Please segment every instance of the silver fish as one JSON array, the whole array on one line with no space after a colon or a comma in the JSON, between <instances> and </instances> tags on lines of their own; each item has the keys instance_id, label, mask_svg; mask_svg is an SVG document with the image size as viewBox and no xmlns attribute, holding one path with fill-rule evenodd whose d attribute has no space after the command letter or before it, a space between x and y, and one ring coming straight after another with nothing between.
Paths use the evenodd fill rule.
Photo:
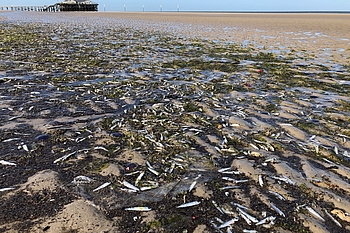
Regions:
<instances>
[{"instance_id":1,"label":"silver fish","mask_svg":"<svg viewBox=\"0 0 350 233\"><path fill-rule=\"evenodd\" d=\"M93 192L95 192L108 186L112 183L109 182L107 182L105 183L93 190Z\"/></svg>"},{"instance_id":2,"label":"silver fish","mask_svg":"<svg viewBox=\"0 0 350 233\"><path fill-rule=\"evenodd\" d=\"M28 146L25 144L22 146L23 150L24 150L28 152L29 152Z\"/></svg>"},{"instance_id":3,"label":"silver fish","mask_svg":"<svg viewBox=\"0 0 350 233\"><path fill-rule=\"evenodd\" d=\"M251 221L255 223L256 223L260 222L254 217L249 214L240 208L238 206L237 210L238 208L239 213L245 216Z\"/></svg>"},{"instance_id":4,"label":"silver fish","mask_svg":"<svg viewBox=\"0 0 350 233\"><path fill-rule=\"evenodd\" d=\"M136 187L141 180L145 173L145 171L142 171L137 178L135 182L135 185Z\"/></svg>"},{"instance_id":5,"label":"silver fish","mask_svg":"<svg viewBox=\"0 0 350 233\"><path fill-rule=\"evenodd\" d=\"M236 217L232 219L223 223L219 226L218 227L219 229L227 227L233 224L239 220L239 219L240 218Z\"/></svg>"},{"instance_id":6,"label":"silver fish","mask_svg":"<svg viewBox=\"0 0 350 233\"><path fill-rule=\"evenodd\" d=\"M139 212L151 211L152 209L148 207L128 207L130 208L125 208L125 210L130 211L141 211Z\"/></svg>"},{"instance_id":7,"label":"silver fish","mask_svg":"<svg viewBox=\"0 0 350 233\"><path fill-rule=\"evenodd\" d=\"M107 152L108 152L108 149L104 148L106 147L99 146L94 147L95 150L103 150Z\"/></svg>"},{"instance_id":8,"label":"silver fish","mask_svg":"<svg viewBox=\"0 0 350 233\"><path fill-rule=\"evenodd\" d=\"M134 175L140 173L140 171L137 171L133 172L124 174L125 176L129 176Z\"/></svg>"},{"instance_id":9,"label":"silver fish","mask_svg":"<svg viewBox=\"0 0 350 233\"><path fill-rule=\"evenodd\" d=\"M197 181L194 181L190 186L188 192L191 192L193 188L194 188L197 183Z\"/></svg>"},{"instance_id":10,"label":"silver fish","mask_svg":"<svg viewBox=\"0 0 350 233\"><path fill-rule=\"evenodd\" d=\"M270 217L267 217L263 219L257 223L256 222L256 226L260 225L265 224L268 222L272 222L277 218L273 216L268 216Z\"/></svg>"},{"instance_id":11,"label":"silver fish","mask_svg":"<svg viewBox=\"0 0 350 233\"><path fill-rule=\"evenodd\" d=\"M325 219L313 209L311 207L307 206L304 207L315 217L323 221L325 221Z\"/></svg>"},{"instance_id":12,"label":"silver fish","mask_svg":"<svg viewBox=\"0 0 350 233\"><path fill-rule=\"evenodd\" d=\"M73 152L67 155L61 157L57 159L53 162L55 164L59 162L62 162L66 160L73 155L77 153L77 151L76 151L74 152Z\"/></svg>"},{"instance_id":13,"label":"silver fish","mask_svg":"<svg viewBox=\"0 0 350 233\"><path fill-rule=\"evenodd\" d=\"M160 173L152 168L150 167L148 167L148 170L157 176L159 176Z\"/></svg>"},{"instance_id":14,"label":"silver fish","mask_svg":"<svg viewBox=\"0 0 350 233\"><path fill-rule=\"evenodd\" d=\"M342 225L330 214L328 212L325 208L324 210L325 212L330 219L340 227L342 228Z\"/></svg>"},{"instance_id":15,"label":"silver fish","mask_svg":"<svg viewBox=\"0 0 350 233\"><path fill-rule=\"evenodd\" d=\"M124 188L119 189L122 191L124 191L130 193L137 193L137 191L132 189Z\"/></svg>"},{"instance_id":16,"label":"silver fish","mask_svg":"<svg viewBox=\"0 0 350 233\"><path fill-rule=\"evenodd\" d=\"M0 192L8 191L16 189L14 188L10 188L12 187L8 188L0 188Z\"/></svg>"},{"instance_id":17,"label":"silver fish","mask_svg":"<svg viewBox=\"0 0 350 233\"><path fill-rule=\"evenodd\" d=\"M1 142L8 142L16 140L20 140L22 138L11 138L9 139L4 140Z\"/></svg>"},{"instance_id":18,"label":"silver fish","mask_svg":"<svg viewBox=\"0 0 350 233\"><path fill-rule=\"evenodd\" d=\"M3 160L0 160L0 164L3 165L14 166L18 166L14 163Z\"/></svg>"},{"instance_id":19,"label":"silver fish","mask_svg":"<svg viewBox=\"0 0 350 233\"><path fill-rule=\"evenodd\" d=\"M141 190L137 187L133 185L126 181L123 181L122 184L128 188L136 191L140 191Z\"/></svg>"},{"instance_id":20,"label":"silver fish","mask_svg":"<svg viewBox=\"0 0 350 233\"><path fill-rule=\"evenodd\" d=\"M234 206L241 208L239 209L243 209L250 210L248 207L241 205L237 203L234 203L233 202Z\"/></svg>"},{"instance_id":21,"label":"silver fish","mask_svg":"<svg viewBox=\"0 0 350 233\"><path fill-rule=\"evenodd\" d=\"M212 202L215 207L220 213L224 214L223 210L220 208L214 200L212 200Z\"/></svg>"},{"instance_id":22,"label":"silver fish","mask_svg":"<svg viewBox=\"0 0 350 233\"><path fill-rule=\"evenodd\" d=\"M220 191L228 189L233 189L240 188L240 186L226 186L218 189L220 190Z\"/></svg>"},{"instance_id":23,"label":"silver fish","mask_svg":"<svg viewBox=\"0 0 350 233\"><path fill-rule=\"evenodd\" d=\"M339 154L337 146L334 146L334 152L337 156Z\"/></svg>"},{"instance_id":24,"label":"silver fish","mask_svg":"<svg viewBox=\"0 0 350 233\"><path fill-rule=\"evenodd\" d=\"M284 217L285 217L285 214L277 207L272 203L270 201L270 206L280 215Z\"/></svg>"},{"instance_id":25,"label":"silver fish","mask_svg":"<svg viewBox=\"0 0 350 233\"><path fill-rule=\"evenodd\" d=\"M76 184L80 184L89 183L93 181L94 180L86 176L78 176L77 177L76 176L72 182L72 183Z\"/></svg>"},{"instance_id":26,"label":"silver fish","mask_svg":"<svg viewBox=\"0 0 350 233\"><path fill-rule=\"evenodd\" d=\"M285 200L285 198L280 194L276 192L269 190L268 192L274 195L279 199L281 200Z\"/></svg>"},{"instance_id":27,"label":"silver fish","mask_svg":"<svg viewBox=\"0 0 350 233\"><path fill-rule=\"evenodd\" d=\"M263 187L264 183L263 182L262 175L259 175L259 178L258 178L260 186Z\"/></svg>"},{"instance_id":28,"label":"silver fish","mask_svg":"<svg viewBox=\"0 0 350 233\"><path fill-rule=\"evenodd\" d=\"M200 204L200 202L198 201L194 201L192 202L186 203L178 206L175 208L183 208L190 207Z\"/></svg>"}]
</instances>

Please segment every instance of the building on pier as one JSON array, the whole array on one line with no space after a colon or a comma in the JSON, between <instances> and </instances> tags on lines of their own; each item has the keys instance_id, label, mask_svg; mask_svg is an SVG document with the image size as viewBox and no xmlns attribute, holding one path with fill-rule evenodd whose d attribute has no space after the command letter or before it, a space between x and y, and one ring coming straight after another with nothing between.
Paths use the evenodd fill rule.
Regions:
<instances>
[{"instance_id":1,"label":"building on pier","mask_svg":"<svg viewBox=\"0 0 350 233\"><path fill-rule=\"evenodd\" d=\"M63 2L55 4L56 6L57 8L58 6L59 11L98 11L98 4L96 3L94 3L89 0L64 0Z\"/></svg>"}]
</instances>

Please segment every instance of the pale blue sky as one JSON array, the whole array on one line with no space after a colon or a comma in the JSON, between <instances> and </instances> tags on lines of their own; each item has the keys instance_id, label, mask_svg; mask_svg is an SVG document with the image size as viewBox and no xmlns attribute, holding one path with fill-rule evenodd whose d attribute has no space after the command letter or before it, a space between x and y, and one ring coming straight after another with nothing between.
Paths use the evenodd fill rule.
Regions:
<instances>
[{"instance_id":1,"label":"pale blue sky","mask_svg":"<svg viewBox=\"0 0 350 233\"><path fill-rule=\"evenodd\" d=\"M145 11L160 11L161 5L163 11L176 11L179 5L180 11L350 11L350 0L171 0L173 1L167 0L95 0L95 2L99 3L99 11L104 11L104 4L107 11L124 11L124 3L128 12L133 11L142 11L144 6ZM0 6L15 5L49 5L63 0L0 0Z\"/></svg>"}]
</instances>

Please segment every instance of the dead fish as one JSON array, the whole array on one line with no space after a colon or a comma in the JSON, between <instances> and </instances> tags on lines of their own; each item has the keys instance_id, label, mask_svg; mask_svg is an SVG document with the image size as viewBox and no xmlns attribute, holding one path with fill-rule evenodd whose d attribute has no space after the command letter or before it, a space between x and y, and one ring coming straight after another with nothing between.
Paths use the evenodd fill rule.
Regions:
<instances>
[{"instance_id":1,"label":"dead fish","mask_svg":"<svg viewBox=\"0 0 350 233\"><path fill-rule=\"evenodd\" d=\"M140 171L135 171L133 172L124 174L125 176L129 176L134 175L140 173Z\"/></svg>"},{"instance_id":2,"label":"dead fish","mask_svg":"<svg viewBox=\"0 0 350 233\"><path fill-rule=\"evenodd\" d=\"M0 188L0 192L8 191L16 189L14 188L10 188L12 187L8 188Z\"/></svg>"},{"instance_id":3,"label":"dead fish","mask_svg":"<svg viewBox=\"0 0 350 233\"><path fill-rule=\"evenodd\" d=\"M158 186L143 186L145 187L141 187L140 190L143 191L150 190L155 188Z\"/></svg>"},{"instance_id":4,"label":"dead fish","mask_svg":"<svg viewBox=\"0 0 350 233\"><path fill-rule=\"evenodd\" d=\"M290 179L287 177L283 175L282 176L284 177L281 177L271 176L271 178L285 182L289 184L295 185L295 182L294 182Z\"/></svg>"},{"instance_id":5,"label":"dead fish","mask_svg":"<svg viewBox=\"0 0 350 233\"><path fill-rule=\"evenodd\" d=\"M225 222L218 217L215 217L215 220L221 224L222 224L224 223Z\"/></svg>"},{"instance_id":6,"label":"dead fish","mask_svg":"<svg viewBox=\"0 0 350 233\"><path fill-rule=\"evenodd\" d=\"M288 184L295 185L295 182L288 178L287 176L283 175L282 175L285 180L286 178L286 181Z\"/></svg>"},{"instance_id":7,"label":"dead fish","mask_svg":"<svg viewBox=\"0 0 350 233\"><path fill-rule=\"evenodd\" d=\"M94 147L95 150L103 150L107 152L108 152L108 149L104 148L106 147L99 146Z\"/></svg>"},{"instance_id":8,"label":"dead fish","mask_svg":"<svg viewBox=\"0 0 350 233\"><path fill-rule=\"evenodd\" d=\"M148 167L148 170L157 176L159 176L160 173L153 169L154 168Z\"/></svg>"},{"instance_id":9,"label":"dead fish","mask_svg":"<svg viewBox=\"0 0 350 233\"><path fill-rule=\"evenodd\" d=\"M218 227L219 229L227 227L233 224L239 220L239 219L240 218L236 217L232 219L223 223L219 226Z\"/></svg>"},{"instance_id":10,"label":"dead fish","mask_svg":"<svg viewBox=\"0 0 350 233\"><path fill-rule=\"evenodd\" d=\"M228 168L223 168L218 170L219 173L226 174L233 174L238 175L243 173L240 171L230 171L231 168L230 167Z\"/></svg>"},{"instance_id":11,"label":"dead fish","mask_svg":"<svg viewBox=\"0 0 350 233\"><path fill-rule=\"evenodd\" d=\"M135 185L136 187L141 180L145 173L145 171L142 171L138 177L137 176L135 183Z\"/></svg>"},{"instance_id":12,"label":"dead fish","mask_svg":"<svg viewBox=\"0 0 350 233\"><path fill-rule=\"evenodd\" d=\"M263 182L262 175L259 175L258 180L259 180L259 184L262 188L264 184Z\"/></svg>"},{"instance_id":13,"label":"dead fish","mask_svg":"<svg viewBox=\"0 0 350 233\"><path fill-rule=\"evenodd\" d=\"M3 165L14 166L18 166L14 163L3 160L0 160L0 164Z\"/></svg>"},{"instance_id":14,"label":"dead fish","mask_svg":"<svg viewBox=\"0 0 350 233\"><path fill-rule=\"evenodd\" d=\"M77 153L77 151L76 151L74 152L73 152L67 155L61 157L57 159L53 162L55 164L59 162L62 162L66 160L73 155Z\"/></svg>"},{"instance_id":15,"label":"dead fish","mask_svg":"<svg viewBox=\"0 0 350 233\"><path fill-rule=\"evenodd\" d=\"M210 220L210 222L215 229L221 233L222 233L224 232L220 230L213 220Z\"/></svg>"},{"instance_id":16,"label":"dead fish","mask_svg":"<svg viewBox=\"0 0 350 233\"><path fill-rule=\"evenodd\" d=\"M220 190L220 191L228 189L233 189L240 188L240 186L226 186L218 189Z\"/></svg>"},{"instance_id":17,"label":"dead fish","mask_svg":"<svg viewBox=\"0 0 350 233\"><path fill-rule=\"evenodd\" d=\"M130 193L137 193L137 191L132 189L122 188L119 190L124 191Z\"/></svg>"},{"instance_id":18,"label":"dead fish","mask_svg":"<svg viewBox=\"0 0 350 233\"><path fill-rule=\"evenodd\" d=\"M337 146L334 146L334 153L337 155L339 155L339 152Z\"/></svg>"},{"instance_id":19,"label":"dead fish","mask_svg":"<svg viewBox=\"0 0 350 233\"><path fill-rule=\"evenodd\" d=\"M317 155L319 152L319 145L318 144L314 144L315 152Z\"/></svg>"},{"instance_id":20,"label":"dead fish","mask_svg":"<svg viewBox=\"0 0 350 233\"><path fill-rule=\"evenodd\" d=\"M328 217L335 223L340 227L342 228L342 225L330 214L328 212L325 208L324 210L325 212Z\"/></svg>"},{"instance_id":21,"label":"dead fish","mask_svg":"<svg viewBox=\"0 0 350 233\"><path fill-rule=\"evenodd\" d=\"M197 181L194 181L190 186L188 192L191 192L193 188L194 188L197 183Z\"/></svg>"},{"instance_id":22,"label":"dead fish","mask_svg":"<svg viewBox=\"0 0 350 233\"><path fill-rule=\"evenodd\" d=\"M9 142L19 140L22 138L11 138L9 139L4 140L1 142Z\"/></svg>"},{"instance_id":23,"label":"dead fish","mask_svg":"<svg viewBox=\"0 0 350 233\"><path fill-rule=\"evenodd\" d=\"M251 230L243 229L243 232L246 233L257 233L257 231L255 230Z\"/></svg>"},{"instance_id":24,"label":"dead fish","mask_svg":"<svg viewBox=\"0 0 350 233\"><path fill-rule=\"evenodd\" d=\"M86 176L78 176L76 177L75 177L73 181L71 181L73 182L71 183L78 184L90 183L94 180Z\"/></svg>"},{"instance_id":25,"label":"dead fish","mask_svg":"<svg viewBox=\"0 0 350 233\"><path fill-rule=\"evenodd\" d=\"M251 222L258 223L259 221L254 217L246 212L240 208L239 207L237 208L240 214L243 215L248 218ZM250 225L248 222L247 223Z\"/></svg>"},{"instance_id":26,"label":"dead fish","mask_svg":"<svg viewBox=\"0 0 350 233\"><path fill-rule=\"evenodd\" d=\"M107 182L98 187L93 190L93 192L95 192L108 186L112 183L111 182Z\"/></svg>"},{"instance_id":27,"label":"dead fish","mask_svg":"<svg viewBox=\"0 0 350 233\"><path fill-rule=\"evenodd\" d=\"M240 208L240 209L244 209L249 210L251 209L247 207L239 204L237 203L233 203L233 205Z\"/></svg>"},{"instance_id":28,"label":"dead fish","mask_svg":"<svg viewBox=\"0 0 350 233\"><path fill-rule=\"evenodd\" d=\"M284 217L285 217L285 214L277 207L272 203L270 201L270 206L280 215Z\"/></svg>"},{"instance_id":29,"label":"dead fish","mask_svg":"<svg viewBox=\"0 0 350 233\"><path fill-rule=\"evenodd\" d=\"M269 222L272 222L277 218L273 216L268 216L270 217L267 217L263 219L257 223L256 222L256 226L265 224Z\"/></svg>"},{"instance_id":30,"label":"dead fish","mask_svg":"<svg viewBox=\"0 0 350 233\"><path fill-rule=\"evenodd\" d=\"M26 152L29 152L29 150L28 146L24 144L22 147Z\"/></svg>"},{"instance_id":31,"label":"dead fish","mask_svg":"<svg viewBox=\"0 0 350 233\"><path fill-rule=\"evenodd\" d=\"M259 147L256 146L257 146L251 143L249 145L254 148L255 150L259 150ZM259 157L259 156L256 156L256 157ZM255 156L255 155L254 155Z\"/></svg>"},{"instance_id":32,"label":"dead fish","mask_svg":"<svg viewBox=\"0 0 350 233\"><path fill-rule=\"evenodd\" d=\"M224 214L223 210L220 208L214 200L212 200L212 202L214 206L220 213Z\"/></svg>"},{"instance_id":33,"label":"dead fish","mask_svg":"<svg viewBox=\"0 0 350 233\"><path fill-rule=\"evenodd\" d=\"M20 118L24 115L23 114L21 115L12 117L7 120L10 121L11 121L15 119Z\"/></svg>"},{"instance_id":34,"label":"dead fish","mask_svg":"<svg viewBox=\"0 0 350 233\"><path fill-rule=\"evenodd\" d=\"M323 221L325 221L323 217L315 211L315 210L308 206L305 206L306 209L315 217Z\"/></svg>"},{"instance_id":35,"label":"dead fish","mask_svg":"<svg viewBox=\"0 0 350 233\"><path fill-rule=\"evenodd\" d=\"M140 191L140 189L126 181L125 181L121 182L121 183L128 188L136 191Z\"/></svg>"},{"instance_id":36,"label":"dead fish","mask_svg":"<svg viewBox=\"0 0 350 233\"><path fill-rule=\"evenodd\" d=\"M279 199L281 200L285 200L285 198L280 194L276 192L269 190L268 192L274 195Z\"/></svg>"},{"instance_id":37,"label":"dead fish","mask_svg":"<svg viewBox=\"0 0 350 233\"><path fill-rule=\"evenodd\" d=\"M148 207L128 207L130 208L125 208L125 210L130 211L141 211L139 212L151 211L152 209Z\"/></svg>"},{"instance_id":38,"label":"dead fish","mask_svg":"<svg viewBox=\"0 0 350 233\"><path fill-rule=\"evenodd\" d=\"M198 201L194 201L192 202L186 203L178 206L175 208L183 208L190 207L200 204L200 202Z\"/></svg>"},{"instance_id":39,"label":"dead fish","mask_svg":"<svg viewBox=\"0 0 350 233\"><path fill-rule=\"evenodd\" d=\"M222 177L223 180L225 180L235 183L244 183L250 181L248 180L238 180L228 177Z\"/></svg>"},{"instance_id":40,"label":"dead fish","mask_svg":"<svg viewBox=\"0 0 350 233\"><path fill-rule=\"evenodd\" d=\"M316 135L312 135L308 140L312 141L313 140L316 138Z\"/></svg>"}]
</instances>

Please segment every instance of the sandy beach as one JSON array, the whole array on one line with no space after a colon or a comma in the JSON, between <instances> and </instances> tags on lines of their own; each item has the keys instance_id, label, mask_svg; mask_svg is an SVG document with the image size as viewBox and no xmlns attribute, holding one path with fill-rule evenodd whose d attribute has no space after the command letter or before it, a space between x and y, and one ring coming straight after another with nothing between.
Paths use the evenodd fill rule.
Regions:
<instances>
[{"instance_id":1,"label":"sandy beach","mask_svg":"<svg viewBox=\"0 0 350 233\"><path fill-rule=\"evenodd\" d=\"M0 209L0 232L264 232L350 232L350 132L349 128L350 106L350 14L281 14L158 12L151 13L105 12L79 13L0 12Z\"/></svg>"}]
</instances>

